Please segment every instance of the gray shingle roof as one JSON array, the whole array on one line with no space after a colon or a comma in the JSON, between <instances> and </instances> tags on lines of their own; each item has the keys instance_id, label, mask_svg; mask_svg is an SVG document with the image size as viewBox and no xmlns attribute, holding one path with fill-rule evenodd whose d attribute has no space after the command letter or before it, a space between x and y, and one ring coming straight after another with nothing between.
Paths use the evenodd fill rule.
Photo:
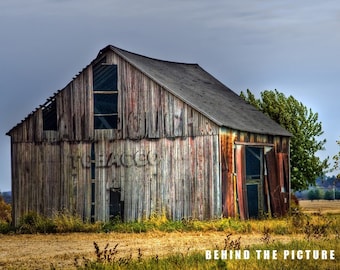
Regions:
<instances>
[{"instance_id":1,"label":"gray shingle roof","mask_svg":"<svg viewBox=\"0 0 340 270\"><path fill-rule=\"evenodd\" d=\"M118 54L145 74L173 94L185 102L214 122L218 125L238 130L262 134L287 136L291 136L290 133L274 121L251 105L247 103L239 96L207 72L197 64L182 63L166 61L155 59L134 53L110 45L99 51L111 50ZM5 134L10 135L11 131L15 129L19 126L31 115L36 112L37 108L23 120ZM46 101L47 102L39 107L45 106L57 93L56 93Z\"/></svg>"},{"instance_id":2,"label":"gray shingle roof","mask_svg":"<svg viewBox=\"0 0 340 270\"><path fill-rule=\"evenodd\" d=\"M170 92L185 102L210 119L218 125L238 130L262 134L291 136L290 133L274 121L251 105L247 103L239 96L207 72L197 64L189 64L165 61L151 58L123 50L113 46L108 46L101 51L111 49L152 79L165 88Z\"/></svg>"}]
</instances>

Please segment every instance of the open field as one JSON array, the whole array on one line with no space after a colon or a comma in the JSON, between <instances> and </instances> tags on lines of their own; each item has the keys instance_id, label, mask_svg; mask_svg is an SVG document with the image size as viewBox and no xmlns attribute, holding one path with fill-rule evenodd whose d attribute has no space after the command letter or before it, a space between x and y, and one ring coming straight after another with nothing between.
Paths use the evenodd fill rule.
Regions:
<instances>
[{"instance_id":1,"label":"open field","mask_svg":"<svg viewBox=\"0 0 340 270\"><path fill-rule=\"evenodd\" d=\"M327 213L340 214L340 200L331 201L327 200L316 200L312 201L308 200L302 200L298 202L300 206L301 207L303 212L307 213L320 212L323 214Z\"/></svg>"},{"instance_id":2,"label":"open field","mask_svg":"<svg viewBox=\"0 0 340 270\"><path fill-rule=\"evenodd\" d=\"M222 248L227 234L229 234L225 231L213 231L167 232L163 232L155 230L147 233L76 233L54 234L26 234L0 235L0 269L52 269L51 265L57 269L77 269L74 265L75 258L82 260L83 257L95 259L94 247L93 242L97 243L102 250L108 242L112 249L117 243L118 257L127 257L131 254L134 259L137 259L139 248L143 258L159 256L160 257L176 253L187 254L193 251L197 251L203 254L205 250L210 249ZM260 232L270 223L281 224L280 226L292 226L284 220L280 220L272 220L252 221L262 228L245 233L233 233L231 237L236 240L241 236L241 248L248 247L254 245L264 244L264 234ZM313 213L340 213L340 201L301 201L300 204L304 212ZM270 241L277 243L288 243L294 240L302 240L307 237L302 233L278 234L270 233ZM329 239L334 239L340 235L328 234ZM339 219L340 215L331 215L331 218Z\"/></svg>"},{"instance_id":3,"label":"open field","mask_svg":"<svg viewBox=\"0 0 340 270\"><path fill-rule=\"evenodd\" d=\"M223 232L191 232L181 233L177 232L173 233L154 232L152 233L131 234L113 233L83 233L61 234L37 235L4 235L0 236L0 240L1 244L0 249L0 269L9 269L12 267L15 269L49 269L51 263L58 269L74 269L74 259L77 257L81 258L84 256L88 258L94 258L94 251L93 242L95 241L102 249L108 242L112 248L118 243L118 256L126 257L132 254L136 259L139 247L144 257L151 256L162 256L178 252L184 254L195 250L204 252L204 250L213 248L217 245L222 247L227 233ZM261 234L235 235L231 236L235 239L241 236L241 241L244 245L261 244ZM273 236L273 240L280 241L284 243L290 241L291 236Z\"/></svg>"}]
</instances>

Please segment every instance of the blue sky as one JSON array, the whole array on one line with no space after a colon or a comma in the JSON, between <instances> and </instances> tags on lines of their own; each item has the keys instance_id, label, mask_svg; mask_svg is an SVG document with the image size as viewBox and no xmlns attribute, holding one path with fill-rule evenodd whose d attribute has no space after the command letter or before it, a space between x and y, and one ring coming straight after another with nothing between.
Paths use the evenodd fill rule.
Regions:
<instances>
[{"instance_id":1,"label":"blue sky","mask_svg":"<svg viewBox=\"0 0 340 270\"><path fill-rule=\"evenodd\" d=\"M315 1L311 0L290 1L246 0L237 1L225 0L137 0L95 0L2 0L0 4L0 32L1 36L0 65L0 84L2 96L0 100L0 191L10 190L10 138L4 134L23 119L33 110L54 93L68 84L79 71L95 58L99 50L109 44L141 54L160 59L183 62L197 63L222 82L237 93L249 89L258 96L261 91L277 89L288 96L292 95L313 111L318 113L323 126L324 134L320 139L327 138L326 150L319 153L320 157L332 156L340 150L335 141L340 138L339 113L338 109L340 93L340 3L336 0Z\"/></svg>"}]
</instances>

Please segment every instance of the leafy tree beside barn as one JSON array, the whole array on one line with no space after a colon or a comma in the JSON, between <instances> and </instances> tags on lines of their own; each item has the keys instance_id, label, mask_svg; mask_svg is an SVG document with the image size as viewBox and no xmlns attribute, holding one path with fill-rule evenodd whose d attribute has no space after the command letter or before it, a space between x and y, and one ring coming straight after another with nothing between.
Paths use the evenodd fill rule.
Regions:
<instances>
[{"instance_id":1,"label":"leafy tree beside barn","mask_svg":"<svg viewBox=\"0 0 340 270\"><path fill-rule=\"evenodd\" d=\"M317 151L323 150L327 139L318 140L323 133L322 124L318 119L318 114L309 109L304 105L292 96L287 97L276 90L266 90L261 93L261 98L257 99L251 91L247 89L247 93L240 92L241 97L249 103L253 105L258 109L269 116L292 134L290 150L291 174L291 188L294 190L302 190L307 189L309 185L315 185L316 177L323 175L328 166L328 159L322 160L316 156Z\"/></svg>"},{"instance_id":2,"label":"leafy tree beside barn","mask_svg":"<svg viewBox=\"0 0 340 270\"><path fill-rule=\"evenodd\" d=\"M340 151L335 155L333 156L333 160L334 164L332 169L334 172L334 170L338 171L340 168ZM337 179L333 181L340 181L340 173L338 173L336 177ZM336 142L339 147L340 145L340 140L337 140Z\"/></svg>"}]
</instances>

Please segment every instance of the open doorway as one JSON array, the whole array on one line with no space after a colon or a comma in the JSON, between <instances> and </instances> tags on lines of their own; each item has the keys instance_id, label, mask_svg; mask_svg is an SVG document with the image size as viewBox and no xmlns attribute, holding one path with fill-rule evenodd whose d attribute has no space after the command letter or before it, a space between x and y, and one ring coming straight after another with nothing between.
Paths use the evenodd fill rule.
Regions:
<instances>
[{"instance_id":1,"label":"open doorway","mask_svg":"<svg viewBox=\"0 0 340 270\"><path fill-rule=\"evenodd\" d=\"M257 218L261 216L266 211L266 207L264 197L264 151L263 147L245 146L245 172L247 205L248 210L247 217L250 218Z\"/></svg>"},{"instance_id":2,"label":"open doorway","mask_svg":"<svg viewBox=\"0 0 340 270\"><path fill-rule=\"evenodd\" d=\"M237 187L236 187L238 211L241 219L256 218L260 218L270 211L270 204L267 180L266 153L272 149L272 146L256 145L250 145L240 144L236 145L235 152L236 163L235 165L237 182L236 180Z\"/></svg>"},{"instance_id":3,"label":"open doorway","mask_svg":"<svg viewBox=\"0 0 340 270\"><path fill-rule=\"evenodd\" d=\"M111 189L110 192L110 198L109 211L109 215L110 219L115 219L117 218L123 221L124 213L124 203L125 202L121 201L121 190L119 189Z\"/></svg>"},{"instance_id":4,"label":"open doorway","mask_svg":"<svg viewBox=\"0 0 340 270\"><path fill-rule=\"evenodd\" d=\"M241 219L256 218L260 218L268 214L274 216L283 216L288 212L289 206L289 185L290 181L289 170L289 154L281 152L275 152L273 146L268 144L264 145L260 144L250 144L238 143L235 148L235 158L236 188L234 188L237 210Z\"/></svg>"}]
</instances>

